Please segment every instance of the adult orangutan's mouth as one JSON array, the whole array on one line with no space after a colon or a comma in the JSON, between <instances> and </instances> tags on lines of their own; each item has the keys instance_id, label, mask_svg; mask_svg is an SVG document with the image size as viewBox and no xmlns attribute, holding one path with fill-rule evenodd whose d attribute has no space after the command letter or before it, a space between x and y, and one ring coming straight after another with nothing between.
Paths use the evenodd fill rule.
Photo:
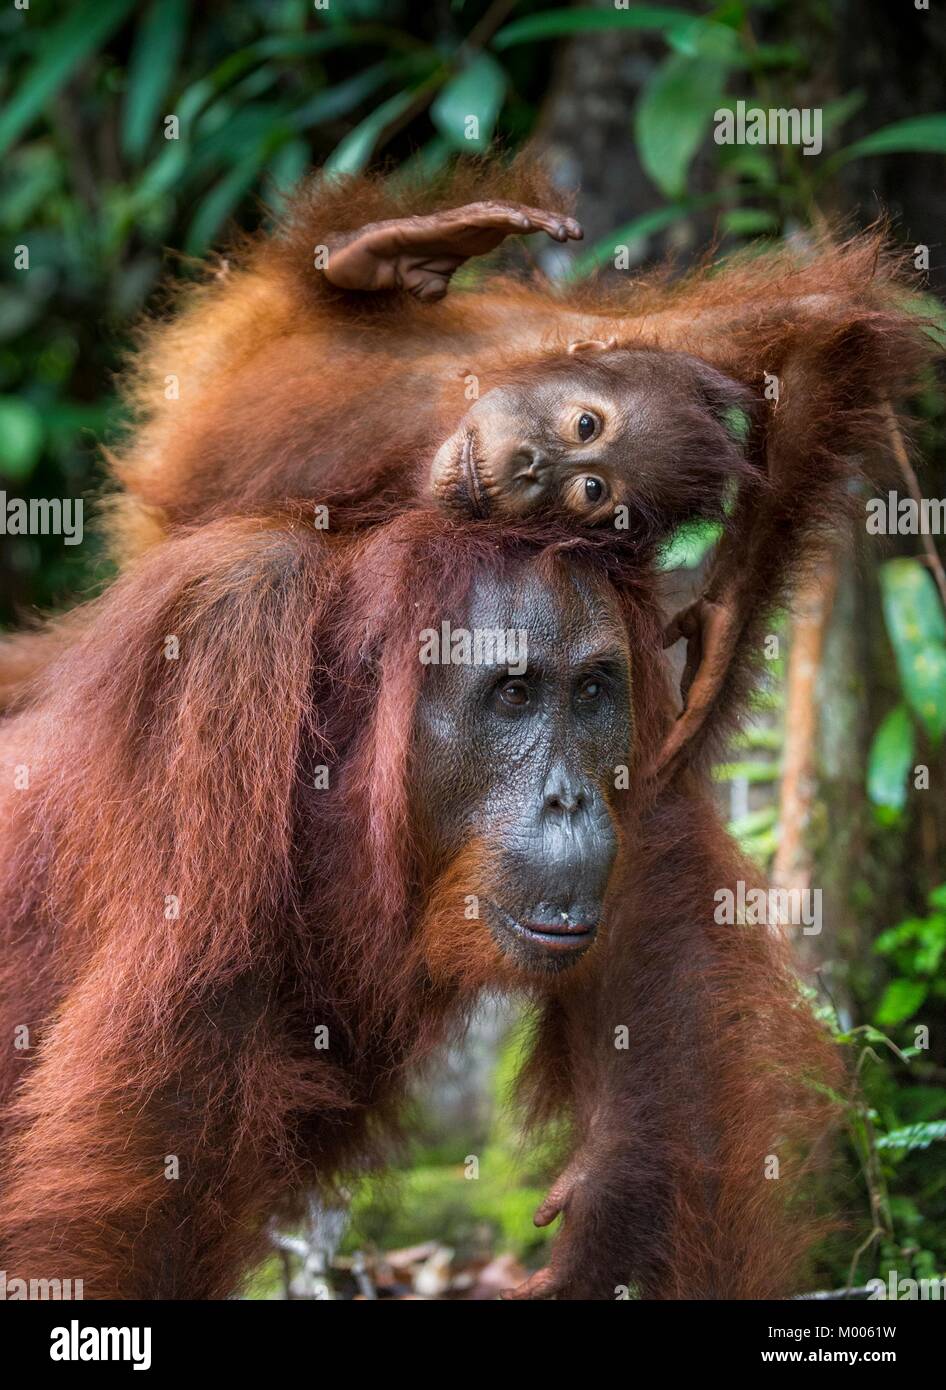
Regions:
<instances>
[{"instance_id":1,"label":"adult orangutan's mouth","mask_svg":"<svg viewBox=\"0 0 946 1390\"><path fill-rule=\"evenodd\" d=\"M591 946L597 936L598 920L592 920L576 923L560 918L554 921L520 921L493 901L491 905L505 930L507 939L518 943L530 950L534 958L540 955L550 959L556 958L564 964L565 958L575 959Z\"/></svg>"},{"instance_id":2,"label":"adult orangutan's mouth","mask_svg":"<svg viewBox=\"0 0 946 1390\"><path fill-rule=\"evenodd\" d=\"M549 950L562 953L584 950L593 940L597 930L597 923L555 926L549 924L521 923L510 919L510 925L516 934Z\"/></svg>"},{"instance_id":3,"label":"adult orangutan's mouth","mask_svg":"<svg viewBox=\"0 0 946 1390\"><path fill-rule=\"evenodd\" d=\"M489 503L481 484L476 467L474 455L476 436L474 430L468 430L460 454L460 473L466 487L473 515L481 518L487 516L489 511Z\"/></svg>"}]
</instances>

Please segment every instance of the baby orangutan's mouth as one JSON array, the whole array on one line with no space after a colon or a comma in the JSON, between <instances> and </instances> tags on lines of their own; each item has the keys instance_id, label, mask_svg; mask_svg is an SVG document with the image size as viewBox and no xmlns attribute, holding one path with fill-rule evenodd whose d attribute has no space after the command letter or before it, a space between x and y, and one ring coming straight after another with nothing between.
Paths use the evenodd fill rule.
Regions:
<instances>
[{"instance_id":1,"label":"baby orangutan's mouth","mask_svg":"<svg viewBox=\"0 0 946 1390\"><path fill-rule=\"evenodd\" d=\"M490 513L490 505L486 488L478 470L476 456L479 440L476 428L462 427L440 446L432 462L429 478L429 494L441 505L467 516L482 518Z\"/></svg>"},{"instance_id":2,"label":"baby orangutan's mouth","mask_svg":"<svg viewBox=\"0 0 946 1390\"><path fill-rule=\"evenodd\" d=\"M489 511L489 503L478 474L475 459L476 433L468 429L460 453L460 477L465 488L472 513L475 517L486 517Z\"/></svg>"}]
</instances>

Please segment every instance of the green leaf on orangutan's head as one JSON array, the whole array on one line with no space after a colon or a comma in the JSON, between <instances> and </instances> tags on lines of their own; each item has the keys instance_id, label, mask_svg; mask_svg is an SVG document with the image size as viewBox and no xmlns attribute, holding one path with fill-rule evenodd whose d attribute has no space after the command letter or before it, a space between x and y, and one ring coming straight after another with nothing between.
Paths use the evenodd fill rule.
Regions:
<instances>
[{"instance_id":1,"label":"green leaf on orangutan's head","mask_svg":"<svg viewBox=\"0 0 946 1390\"><path fill-rule=\"evenodd\" d=\"M748 436L750 428L750 419L748 413L739 407L733 406L727 408L722 414L722 419L724 426L729 434L740 443L744 443Z\"/></svg>"},{"instance_id":2,"label":"green leaf on orangutan's head","mask_svg":"<svg viewBox=\"0 0 946 1390\"><path fill-rule=\"evenodd\" d=\"M683 524L673 533L662 552L659 561L659 568L664 571L682 568L694 569L719 539L722 533L722 527L718 522L692 521Z\"/></svg>"}]
</instances>

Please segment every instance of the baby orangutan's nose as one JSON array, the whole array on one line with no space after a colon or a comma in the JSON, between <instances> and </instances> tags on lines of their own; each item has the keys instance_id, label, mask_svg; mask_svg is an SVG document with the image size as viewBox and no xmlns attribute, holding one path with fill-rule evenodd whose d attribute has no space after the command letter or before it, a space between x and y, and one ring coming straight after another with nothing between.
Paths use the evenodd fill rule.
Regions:
<instances>
[{"instance_id":1,"label":"baby orangutan's nose","mask_svg":"<svg viewBox=\"0 0 946 1390\"><path fill-rule=\"evenodd\" d=\"M538 481L548 465L548 459L544 452L535 446L528 444L524 444L519 446L510 461L512 477Z\"/></svg>"}]
</instances>

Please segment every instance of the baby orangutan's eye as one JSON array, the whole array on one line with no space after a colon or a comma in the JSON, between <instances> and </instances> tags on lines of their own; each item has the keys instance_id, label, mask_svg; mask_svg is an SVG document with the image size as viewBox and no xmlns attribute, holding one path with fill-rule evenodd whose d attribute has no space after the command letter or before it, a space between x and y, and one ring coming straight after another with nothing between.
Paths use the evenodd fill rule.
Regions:
<instances>
[{"instance_id":1,"label":"baby orangutan's eye","mask_svg":"<svg viewBox=\"0 0 946 1390\"><path fill-rule=\"evenodd\" d=\"M562 502L566 508L580 515L588 515L597 511L609 495L609 487L605 480L596 475L576 474L569 478L563 487L561 497Z\"/></svg>"},{"instance_id":2,"label":"baby orangutan's eye","mask_svg":"<svg viewBox=\"0 0 946 1390\"><path fill-rule=\"evenodd\" d=\"M587 442L596 436L598 429L598 421L596 416L587 410L579 415L576 425L576 431L578 438L581 442Z\"/></svg>"}]
</instances>

